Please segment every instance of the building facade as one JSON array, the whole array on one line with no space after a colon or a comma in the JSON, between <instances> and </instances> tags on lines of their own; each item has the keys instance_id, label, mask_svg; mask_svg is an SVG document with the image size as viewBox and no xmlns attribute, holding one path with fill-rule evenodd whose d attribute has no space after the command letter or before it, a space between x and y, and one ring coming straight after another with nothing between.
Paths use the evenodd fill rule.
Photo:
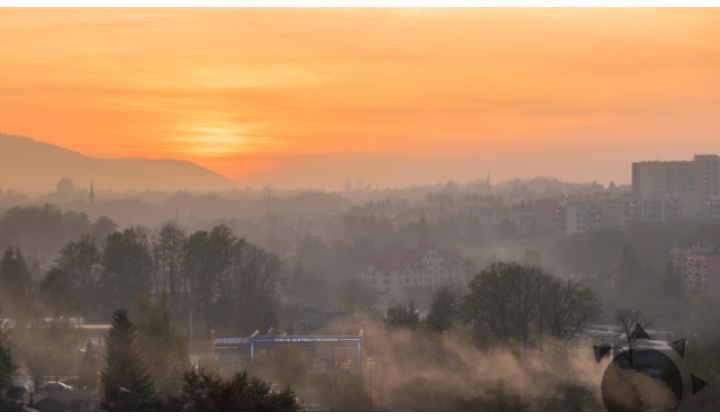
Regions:
<instances>
[{"instance_id":1,"label":"building facade","mask_svg":"<svg viewBox=\"0 0 720 420\"><path fill-rule=\"evenodd\" d=\"M630 218L648 221L659 221L664 222L677 217L681 217L681 202L679 198L673 197L662 197L658 198L644 197L635 197L631 200L629 213Z\"/></svg>"},{"instance_id":2,"label":"building facade","mask_svg":"<svg viewBox=\"0 0 720 420\"><path fill-rule=\"evenodd\" d=\"M359 278L379 293L381 300L390 301L403 301L412 290L431 289L447 285L451 286L455 285L460 286L465 284L465 261L457 250L450 248L441 248L428 244L422 244L413 249L391 250L373 257L360 271Z\"/></svg>"},{"instance_id":3,"label":"building facade","mask_svg":"<svg viewBox=\"0 0 720 420\"><path fill-rule=\"evenodd\" d=\"M565 206L560 206L557 211L556 215L557 219L557 236L560 238L568 237L574 234L597 228L599 227L599 213L596 205L587 203L575 202L577 203L569 203Z\"/></svg>"},{"instance_id":4,"label":"building facade","mask_svg":"<svg viewBox=\"0 0 720 420\"><path fill-rule=\"evenodd\" d=\"M671 198L678 199L680 204L680 216L685 217L707 217L712 214L713 203L720 195L720 156L714 155L695 155L693 161L656 161L636 162L632 163L632 191L634 196L639 199L652 199Z\"/></svg>"},{"instance_id":5,"label":"building facade","mask_svg":"<svg viewBox=\"0 0 720 420\"><path fill-rule=\"evenodd\" d=\"M671 252L672 259L675 269L679 271L682 279L686 295L697 293L702 293L715 300L720 299L720 251L714 247L703 247L695 246L691 248L673 248Z\"/></svg>"}]
</instances>

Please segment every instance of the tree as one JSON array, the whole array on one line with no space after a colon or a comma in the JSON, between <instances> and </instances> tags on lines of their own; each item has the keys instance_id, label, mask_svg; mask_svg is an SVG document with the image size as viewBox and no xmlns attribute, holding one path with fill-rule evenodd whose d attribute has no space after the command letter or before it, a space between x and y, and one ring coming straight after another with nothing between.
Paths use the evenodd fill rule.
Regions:
<instances>
[{"instance_id":1,"label":"tree","mask_svg":"<svg viewBox=\"0 0 720 420\"><path fill-rule=\"evenodd\" d=\"M230 269L229 283L223 284L220 289L222 295L232 300L232 312L225 318L238 324L239 333L248 335L260 327L271 325L277 330L278 322L273 312L277 302L277 293L281 285L282 263L276 255L254 245L239 241L233 249L232 262Z\"/></svg>"},{"instance_id":2,"label":"tree","mask_svg":"<svg viewBox=\"0 0 720 420\"><path fill-rule=\"evenodd\" d=\"M5 305L11 304L11 310L10 315L20 320L27 320L36 316L38 312L35 307L34 296L31 290L32 284L32 277L26 263L22 253L19 248L8 247L0 260L0 304Z\"/></svg>"},{"instance_id":3,"label":"tree","mask_svg":"<svg viewBox=\"0 0 720 420\"><path fill-rule=\"evenodd\" d=\"M90 232L90 236L98 240L105 241L107 237L116 232L118 225L111 219L105 216L100 216L91 226Z\"/></svg>"},{"instance_id":4,"label":"tree","mask_svg":"<svg viewBox=\"0 0 720 420\"><path fill-rule=\"evenodd\" d=\"M138 315L137 325L140 347L150 368L158 392L176 390L180 388L184 371L190 366L187 342L183 334L173 327L168 309L168 296L163 293L154 305L146 295L138 295L137 300Z\"/></svg>"},{"instance_id":5,"label":"tree","mask_svg":"<svg viewBox=\"0 0 720 420\"><path fill-rule=\"evenodd\" d=\"M569 341L586 324L595 320L600 316L602 309L600 300L595 292L588 287L570 280L563 281L554 279L544 285L541 297L540 332L547 331L554 339Z\"/></svg>"},{"instance_id":6,"label":"tree","mask_svg":"<svg viewBox=\"0 0 720 420\"><path fill-rule=\"evenodd\" d=\"M22 405L23 389L14 385L14 377L18 367L12 359L11 349L12 344L3 325L0 325L0 411L23 411ZM0 312L0 320L3 319L1 311Z\"/></svg>"},{"instance_id":7,"label":"tree","mask_svg":"<svg viewBox=\"0 0 720 420\"><path fill-rule=\"evenodd\" d=\"M305 306L316 307L321 306L327 301L330 289L324 279L313 273L306 274L303 269L301 263L297 262L295 269L293 273L292 282L290 286L293 301L301 306Z\"/></svg>"},{"instance_id":8,"label":"tree","mask_svg":"<svg viewBox=\"0 0 720 420\"><path fill-rule=\"evenodd\" d=\"M341 298L348 313L354 318L357 311L360 311L372 305L377 302L377 291L360 280L355 278L353 278L341 284Z\"/></svg>"},{"instance_id":9,"label":"tree","mask_svg":"<svg viewBox=\"0 0 720 420\"><path fill-rule=\"evenodd\" d=\"M56 318L65 317L70 317L80 313L80 307L70 295L71 288L70 281L65 271L59 268L52 268L46 275L41 285L41 289L45 308L49 311L52 316Z\"/></svg>"},{"instance_id":10,"label":"tree","mask_svg":"<svg viewBox=\"0 0 720 420\"><path fill-rule=\"evenodd\" d=\"M470 293L464 297L461 306L461 311L466 321L477 327L486 327L501 340L516 339L524 345L528 344L531 333L535 332L539 336L546 331L559 340L569 340L586 324L597 318L600 313L600 302L596 294L589 288L576 282L558 280L548 273L537 267L499 262L491 265L475 277L470 284Z\"/></svg>"},{"instance_id":11,"label":"tree","mask_svg":"<svg viewBox=\"0 0 720 420\"><path fill-rule=\"evenodd\" d=\"M97 294L102 293L99 289L100 283L99 281L102 269L102 256L95 242L95 238L89 235L82 235L78 241L71 241L64 245L56 262L56 267L47 274L44 286L45 295L49 295L54 301L67 309L75 303L82 303L82 307L78 305L77 312L81 312L87 319L98 312L102 313L104 302L96 298ZM56 306L50 310L57 310L61 309ZM61 297L66 294L67 300Z\"/></svg>"},{"instance_id":12,"label":"tree","mask_svg":"<svg viewBox=\"0 0 720 420\"><path fill-rule=\"evenodd\" d=\"M652 320L643 317L641 311L635 311L624 309L616 311L616 319L619 323L622 330L623 337L627 344L627 353L630 366L634 366L633 361L633 351L636 347L636 343L640 340L648 340L649 337L643 328L642 324L644 324L646 329L652 324Z\"/></svg>"},{"instance_id":13,"label":"tree","mask_svg":"<svg viewBox=\"0 0 720 420\"><path fill-rule=\"evenodd\" d=\"M145 244L145 237L138 235L134 229L127 229L121 233L117 232L108 237L106 247L103 254L102 261L103 270L101 278L102 290L109 304L122 307L130 307L134 302L136 295L147 292L151 273L152 261Z\"/></svg>"},{"instance_id":14,"label":"tree","mask_svg":"<svg viewBox=\"0 0 720 420\"><path fill-rule=\"evenodd\" d=\"M80 388L89 390L96 389L98 385L98 374L97 353L92 345L93 344L88 340L86 347L80 366L78 374L78 385Z\"/></svg>"},{"instance_id":15,"label":"tree","mask_svg":"<svg viewBox=\"0 0 720 420\"><path fill-rule=\"evenodd\" d=\"M433 296L430 307L430 311L425 321L427 328L433 331L441 333L450 329L458 319L460 314L459 307L459 301L458 294L446 286L438 290Z\"/></svg>"},{"instance_id":16,"label":"tree","mask_svg":"<svg viewBox=\"0 0 720 420\"><path fill-rule=\"evenodd\" d=\"M400 304L388 308L386 316L383 320L388 327L397 328L405 328L414 329L418 326L419 318L414 306L412 300L407 308Z\"/></svg>"},{"instance_id":17,"label":"tree","mask_svg":"<svg viewBox=\"0 0 720 420\"><path fill-rule=\"evenodd\" d=\"M287 388L278 393L272 392L269 384L256 377L250 377L246 371L237 373L229 380L224 380L213 374L203 370L199 372L192 370L185 373L182 396L171 403L175 411L204 412L265 412L298 411L300 407L296 400L295 393Z\"/></svg>"},{"instance_id":18,"label":"tree","mask_svg":"<svg viewBox=\"0 0 720 420\"><path fill-rule=\"evenodd\" d=\"M71 283L71 288L77 297L81 299L88 298L87 294L93 290L97 285L101 267L102 257L98 248L95 243L95 239L89 235L82 235L79 241L73 241L68 243L61 249L59 258L56 263L58 267L64 270L67 274Z\"/></svg>"},{"instance_id":19,"label":"tree","mask_svg":"<svg viewBox=\"0 0 720 420\"><path fill-rule=\"evenodd\" d=\"M130 320L126 310L121 309L114 311L112 325L107 337L107 366L100 376L104 392L101 408L106 411L137 411L145 409L152 403L154 396L154 383L148 369L142 359L137 341L136 328Z\"/></svg>"},{"instance_id":20,"label":"tree","mask_svg":"<svg viewBox=\"0 0 720 420\"><path fill-rule=\"evenodd\" d=\"M316 235L308 235L299 242L297 246L297 255L299 260L308 272L318 275L323 275L324 268L327 264L326 257L326 246L322 238Z\"/></svg>"},{"instance_id":21,"label":"tree","mask_svg":"<svg viewBox=\"0 0 720 420\"><path fill-rule=\"evenodd\" d=\"M153 233L153 237L150 244L153 263L153 281L155 290L159 291L164 290L168 295L169 310L173 318L177 317L179 309L178 295L188 291L181 275L182 253L184 245L187 239L185 233L180 225L176 222L167 222L161 226L159 230Z\"/></svg>"},{"instance_id":22,"label":"tree","mask_svg":"<svg viewBox=\"0 0 720 420\"><path fill-rule=\"evenodd\" d=\"M464 297L461 307L465 319L477 327L487 326L491 332L502 340L515 339L523 344L527 344L532 324L538 317L538 298L542 280L547 282L547 275L538 269L524 266L514 263L497 262L492 264L475 277L469 285L470 293Z\"/></svg>"},{"instance_id":23,"label":"tree","mask_svg":"<svg viewBox=\"0 0 720 420\"><path fill-rule=\"evenodd\" d=\"M626 242L623 246L619 263L617 276L621 290L627 291L630 287L638 282L641 272L640 259L637 251L630 242Z\"/></svg>"},{"instance_id":24,"label":"tree","mask_svg":"<svg viewBox=\"0 0 720 420\"><path fill-rule=\"evenodd\" d=\"M277 293L279 289L282 272L282 263L277 256L243 240L235 237L230 229L223 225L218 225L211 232L199 231L191 235L183 247L182 270L189 282L193 311L204 319L213 330L236 334L249 334L258 329L277 304Z\"/></svg>"},{"instance_id":25,"label":"tree","mask_svg":"<svg viewBox=\"0 0 720 420\"><path fill-rule=\"evenodd\" d=\"M213 228L212 232L198 231L191 235L183 245L182 268L183 275L188 279L192 302L193 312L212 324L216 317L212 315L214 301L218 292L220 283L228 283L229 269L232 262L232 250L237 240L225 225L220 225Z\"/></svg>"}]
</instances>

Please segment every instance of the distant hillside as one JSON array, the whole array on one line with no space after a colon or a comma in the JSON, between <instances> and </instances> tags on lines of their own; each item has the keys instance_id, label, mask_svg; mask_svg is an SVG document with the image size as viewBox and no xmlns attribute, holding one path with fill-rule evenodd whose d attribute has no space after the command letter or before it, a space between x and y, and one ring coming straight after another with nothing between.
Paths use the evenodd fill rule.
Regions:
<instances>
[{"instance_id":1,"label":"distant hillside","mask_svg":"<svg viewBox=\"0 0 720 420\"><path fill-rule=\"evenodd\" d=\"M88 188L92 179L96 190L176 190L181 189L210 191L230 189L237 186L235 182L216 173L190 162L164 159L157 160L137 158L117 159L101 159L88 157L68 149L36 141L30 138L0 134L0 188L6 190L10 188L21 191L54 191L59 180L65 177L70 177L78 188Z\"/></svg>"}]
</instances>

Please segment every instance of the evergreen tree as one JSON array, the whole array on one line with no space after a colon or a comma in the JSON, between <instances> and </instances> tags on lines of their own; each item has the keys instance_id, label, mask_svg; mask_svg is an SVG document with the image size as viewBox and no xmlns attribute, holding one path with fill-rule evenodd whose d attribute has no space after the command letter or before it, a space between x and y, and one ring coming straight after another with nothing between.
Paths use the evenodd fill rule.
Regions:
<instances>
[{"instance_id":1,"label":"evergreen tree","mask_svg":"<svg viewBox=\"0 0 720 420\"><path fill-rule=\"evenodd\" d=\"M0 260L0 304L9 305L10 317L26 320L32 317L36 314L33 296L30 290L31 289L32 277L26 263L23 255L19 248L14 249L9 245Z\"/></svg>"},{"instance_id":2,"label":"evergreen tree","mask_svg":"<svg viewBox=\"0 0 720 420\"><path fill-rule=\"evenodd\" d=\"M433 296L429 313L425 321L425 325L429 330L441 333L450 329L459 318L459 298L457 294L452 291L449 287L445 286L438 290Z\"/></svg>"},{"instance_id":3,"label":"evergreen tree","mask_svg":"<svg viewBox=\"0 0 720 420\"><path fill-rule=\"evenodd\" d=\"M618 269L618 279L621 290L626 290L638 282L641 274L641 267L638 253L634 246L630 242L626 242L623 246L621 253L620 262Z\"/></svg>"},{"instance_id":4,"label":"evergreen tree","mask_svg":"<svg viewBox=\"0 0 720 420\"><path fill-rule=\"evenodd\" d=\"M114 311L112 325L107 337L107 366L101 377L104 394L101 404L101 409L108 411L140 411L148 408L153 401L154 395L154 383L150 374L140 355L137 342L137 336L135 327L130 320L126 310L122 309Z\"/></svg>"},{"instance_id":5,"label":"evergreen tree","mask_svg":"<svg viewBox=\"0 0 720 420\"><path fill-rule=\"evenodd\" d=\"M81 362L78 377L78 384L80 388L91 390L97 388L98 384L98 377L97 354L90 341L88 340L85 353Z\"/></svg>"},{"instance_id":6,"label":"evergreen tree","mask_svg":"<svg viewBox=\"0 0 720 420\"><path fill-rule=\"evenodd\" d=\"M405 328L414 329L418 326L419 318L415 310L413 301L411 301L407 309L403 305L399 304L392 307L388 308L386 316L383 320L388 327L399 328Z\"/></svg>"},{"instance_id":7,"label":"evergreen tree","mask_svg":"<svg viewBox=\"0 0 720 420\"><path fill-rule=\"evenodd\" d=\"M168 309L169 303L167 295L163 293L154 305L146 295L139 295L136 300L139 316L136 320L139 334L139 344L143 351L144 358L149 365L158 392L177 390L181 388L184 373L190 366L187 341L181 332L173 327Z\"/></svg>"},{"instance_id":8,"label":"evergreen tree","mask_svg":"<svg viewBox=\"0 0 720 420\"><path fill-rule=\"evenodd\" d=\"M52 268L46 275L40 287L45 309L49 310L49 314L56 318L66 317L68 318L81 313L81 308L70 295L71 291L70 279L65 271L59 268Z\"/></svg>"},{"instance_id":9,"label":"evergreen tree","mask_svg":"<svg viewBox=\"0 0 720 420\"><path fill-rule=\"evenodd\" d=\"M181 397L171 402L166 411L215 412L244 412L248 411L259 412L299 411L300 407L296 400L295 392L287 388L278 393L271 392L270 384L256 377L250 377L246 371L237 373L229 380L224 380L206 371L197 372L191 370L185 373L184 380L183 393Z\"/></svg>"},{"instance_id":10,"label":"evergreen tree","mask_svg":"<svg viewBox=\"0 0 720 420\"><path fill-rule=\"evenodd\" d=\"M14 385L14 377L17 367L14 363L11 357L11 343L7 336L7 333L0 326L0 411L23 411L22 406L23 389ZM0 311L0 319L2 319L2 314Z\"/></svg>"}]
</instances>

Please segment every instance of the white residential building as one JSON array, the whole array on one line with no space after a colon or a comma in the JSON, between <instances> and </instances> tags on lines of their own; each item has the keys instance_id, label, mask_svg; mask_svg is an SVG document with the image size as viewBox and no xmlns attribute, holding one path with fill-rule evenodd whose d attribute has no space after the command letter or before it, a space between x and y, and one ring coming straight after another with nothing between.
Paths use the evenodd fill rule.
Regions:
<instances>
[{"instance_id":1,"label":"white residential building","mask_svg":"<svg viewBox=\"0 0 720 420\"><path fill-rule=\"evenodd\" d=\"M414 249L391 250L375 256L361 269L359 278L375 289L385 301L400 301L405 299L411 291L424 289L428 290L447 285L464 285L465 275L465 263L463 258L457 250L450 248L441 248L428 244L422 244Z\"/></svg>"}]
</instances>

